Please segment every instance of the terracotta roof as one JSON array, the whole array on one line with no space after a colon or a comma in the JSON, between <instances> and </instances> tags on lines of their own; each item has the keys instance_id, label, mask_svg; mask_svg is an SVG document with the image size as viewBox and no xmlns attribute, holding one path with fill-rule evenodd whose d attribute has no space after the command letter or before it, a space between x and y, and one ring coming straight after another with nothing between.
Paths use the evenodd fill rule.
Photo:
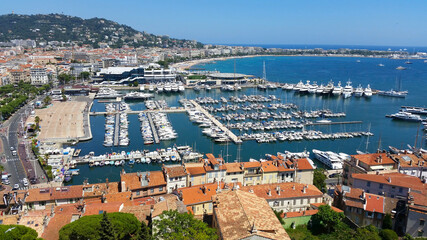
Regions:
<instances>
[{"instance_id":1,"label":"terracotta roof","mask_svg":"<svg viewBox=\"0 0 427 240\"><path fill-rule=\"evenodd\" d=\"M134 214L133 215L140 221L144 221L147 225L149 221L149 217L151 214L151 209L153 205L137 205L135 206L124 206L121 212Z\"/></svg>"},{"instance_id":2,"label":"terracotta roof","mask_svg":"<svg viewBox=\"0 0 427 240\"><path fill-rule=\"evenodd\" d=\"M193 176L198 175L202 175L206 173L206 172L204 168L205 167L186 167L187 172L191 175Z\"/></svg>"},{"instance_id":3,"label":"terracotta roof","mask_svg":"<svg viewBox=\"0 0 427 240\"><path fill-rule=\"evenodd\" d=\"M372 212L375 212L384 213L384 197L372 194L366 193L365 195L366 203L365 210Z\"/></svg>"},{"instance_id":4,"label":"terracotta roof","mask_svg":"<svg viewBox=\"0 0 427 240\"><path fill-rule=\"evenodd\" d=\"M136 173L129 173L121 174L121 182L125 182L125 185L126 189L122 189L122 191L126 191L127 187L129 190L133 190L151 187L166 185L166 182L164 177L164 173L161 171L150 171L152 172ZM143 180L144 184L140 182ZM141 179L140 181L140 177L141 175Z\"/></svg>"},{"instance_id":5,"label":"terracotta roof","mask_svg":"<svg viewBox=\"0 0 427 240\"><path fill-rule=\"evenodd\" d=\"M54 210L55 211L55 215L49 221L48 225L45 229L43 233L42 238L48 240L55 240L59 239L59 231L62 227L71 222L72 216L75 215L79 215L82 213L77 209L78 204L68 204L64 205L56 206Z\"/></svg>"},{"instance_id":6,"label":"terracotta roof","mask_svg":"<svg viewBox=\"0 0 427 240\"><path fill-rule=\"evenodd\" d=\"M265 162L261 162L261 168L264 173L274 172L278 172L278 168L274 165L272 161L267 161Z\"/></svg>"},{"instance_id":7,"label":"terracotta roof","mask_svg":"<svg viewBox=\"0 0 427 240\"><path fill-rule=\"evenodd\" d=\"M378 165L382 165L395 164L395 163L391 158L387 156L387 153L369 153L371 154L366 154L352 155L350 156L370 166Z\"/></svg>"},{"instance_id":8,"label":"terracotta roof","mask_svg":"<svg viewBox=\"0 0 427 240\"><path fill-rule=\"evenodd\" d=\"M153 218L160 215L165 211L172 210L178 210L178 212L183 213L187 212L185 205L175 196L172 195L172 196L165 198L161 201L155 204L152 211L151 216Z\"/></svg>"},{"instance_id":9,"label":"terracotta roof","mask_svg":"<svg viewBox=\"0 0 427 240\"><path fill-rule=\"evenodd\" d=\"M177 166L168 166L164 165L163 168L166 172L169 178L173 178L178 177L187 176L187 172L185 170L184 166L181 165Z\"/></svg>"},{"instance_id":10,"label":"terracotta roof","mask_svg":"<svg viewBox=\"0 0 427 240\"><path fill-rule=\"evenodd\" d=\"M106 202L111 203L115 202L126 203L128 201L130 201L132 193L130 192L117 192L119 193L114 193L106 194L105 196Z\"/></svg>"},{"instance_id":11,"label":"terracotta roof","mask_svg":"<svg viewBox=\"0 0 427 240\"><path fill-rule=\"evenodd\" d=\"M268 204L265 199L258 197L254 194L238 190L234 191L227 191L213 196L214 206L214 215L217 221L219 230L223 239L229 239L231 240L248 238L252 236L258 236L269 239L290 239L283 227Z\"/></svg>"},{"instance_id":12,"label":"terracotta roof","mask_svg":"<svg viewBox=\"0 0 427 240\"><path fill-rule=\"evenodd\" d=\"M316 209L312 209L314 210L309 210L294 212L286 212L286 217L284 212L283 214L282 212L281 217L284 218L291 218L305 216L311 216L317 214L318 210Z\"/></svg>"},{"instance_id":13,"label":"terracotta roof","mask_svg":"<svg viewBox=\"0 0 427 240\"><path fill-rule=\"evenodd\" d=\"M294 161L295 161L297 165L296 165L298 170L314 170L313 166L310 163L307 158L303 158L301 159L294 159Z\"/></svg>"},{"instance_id":14,"label":"terracotta roof","mask_svg":"<svg viewBox=\"0 0 427 240\"><path fill-rule=\"evenodd\" d=\"M240 163L225 163L226 171L228 173L240 172L244 172L244 170L242 168L242 164Z\"/></svg>"},{"instance_id":15,"label":"terracotta roof","mask_svg":"<svg viewBox=\"0 0 427 240\"><path fill-rule=\"evenodd\" d=\"M245 169L250 168L259 168L261 167L261 163L257 161L258 162L244 162L243 164L245 168Z\"/></svg>"},{"instance_id":16,"label":"terracotta roof","mask_svg":"<svg viewBox=\"0 0 427 240\"><path fill-rule=\"evenodd\" d=\"M322 197L324 194L313 185L309 185L291 182L284 183L266 184L250 186L245 186L240 189L243 191L249 192L251 191L260 197L267 199L278 199L289 198L312 197ZM278 193L277 189L278 185L280 188L280 196ZM305 194L303 188L306 187ZM270 195L268 194L270 190Z\"/></svg>"},{"instance_id":17,"label":"terracotta roof","mask_svg":"<svg viewBox=\"0 0 427 240\"><path fill-rule=\"evenodd\" d=\"M411 176L399 173L375 174L359 174L353 173L355 174L352 174L353 179L359 179L367 181L375 182L389 185L402 187L421 190L427 189L427 184L422 183L420 179L416 177Z\"/></svg>"},{"instance_id":18,"label":"terracotta roof","mask_svg":"<svg viewBox=\"0 0 427 240\"><path fill-rule=\"evenodd\" d=\"M87 216L92 215L96 215L106 211L107 212L120 212L120 211L123 207L123 203L119 202L115 202L111 203L90 203L86 204L85 208L85 212L84 215Z\"/></svg>"},{"instance_id":19,"label":"terracotta roof","mask_svg":"<svg viewBox=\"0 0 427 240\"><path fill-rule=\"evenodd\" d=\"M412 202L416 205L420 206L427 207L427 191L425 191L421 193L411 192L410 194L413 198Z\"/></svg>"},{"instance_id":20,"label":"terracotta roof","mask_svg":"<svg viewBox=\"0 0 427 240\"><path fill-rule=\"evenodd\" d=\"M209 153L210 154L206 154L206 158L207 157L209 162L213 165L219 164L219 161L217 160L213 154Z\"/></svg>"},{"instance_id":21,"label":"terracotta roof","mask_svg":"<svg viewBox=\"0 0 427 240\"><path fill-rule=\"evenodd\" d=\"M196 185L196 186L180 188L179 188L177 193L182 194L182 198L181 198L186 206L203 203L204 202L210 202L212 198L212 196L217 194L218 184L219 183L207 183L209 184ZM223 189L231 189L232 185L221 182L220 184L220 188ZM239 184L238 182L239 187L241 186L240 182Z\"/></svg>"},{"instance_id":22,"label":"terracotta roof","mask_svg":"<svg viewBox=\"0 0 427 240\"><path fill-rule=\"evenodd\" d=\"M26 203L30 202L45 201L63 199L73 199L82 198L83 196L83 186L81 185L76 185L74 186L70 186L62 187L54 188L56 187L47 188L29 189L28 192L29 195L26 198Z\"/></svg>"},{"instance_id":23,"label":"terracotta roof","mask_svg":"<svg viewBox=\"0 0 427 240\"><path fill-rule=\"evenodd\" d=\"M108 193L111 194L119 192L118 185L119 187L119 183L117 182L109 182L108 184L106 183L102 183L92 184L82 185L83 187L83 195L85 198L88 197L96 197L100 196L104 193Z\"/></svg>"},{"instance_id":24,"label":"terracotta roof","mask_svg":"<svg viewBox=\"0 0 427 240\"><path fill-rule=\"evenodd\" d=\"M414 154L393 154L392 157L398 160L400 164L400 167L405 168L418 167L418 165L427 167L427 163L425 159L419 158Z\"/></svg>"}]
</instances>

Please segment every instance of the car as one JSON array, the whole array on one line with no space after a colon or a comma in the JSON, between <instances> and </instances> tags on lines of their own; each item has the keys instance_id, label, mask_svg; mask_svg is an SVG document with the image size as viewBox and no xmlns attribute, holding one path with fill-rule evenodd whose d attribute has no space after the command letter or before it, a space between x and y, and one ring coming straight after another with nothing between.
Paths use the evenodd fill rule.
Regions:
<instances>
[{"instance_id":1,"label":"car","mask_svg":"<svg viewBox=\"0 0 427 240\"><path fill-rule=\"evenodd\" d=\"M17 155L17 153L14 149L14 151L12 151L12 155L15 156Z\"/></svg>"},{"instance_id":2,"label":"car","mask_svg":"<svg viewBox=\"0 0 427 240\"><path fill-rule=\"evenodd\" d=\"M14 151L14 147L13 146L9 148L11 149L9 150Z\"/></svg>"},{"instance_id":3,"label":"car","mask_svg":"<svg viewBox=\"0 0 427 240\"><path fill-rule=\"evenodd\" d=\"M19 184L14 184L13 188L11 189L14 190L18 190L19 188Z\"/></svg>"},{"instance_id":4,"label":"car","mask_svg":"<svg viewBox=\"0 0 427 240\"><path fill-rule=\"evenodd\" d=\"M23 178L23 180L22 181L24 186L27 187L29 185L28 180L27 178Z\"/></svg>"},{"instance_id":5,"label":"car","mask_svg":"<svg viewBox=\"0 0 427 240\"><path fill-rule=\"evenodd\" d=\"M330 174L329 177L330 178L336 178L340 176L340 174L338 173L332 173L334 174Z\"/></svg>"},{"instance_id":6,"label":"car","mask_svg":"<svg viewBox=\"0 0 427 240\"><path fill-rule=\"evenodd\" d=\"M36 184L37 182L36 178L31 178L30 181L31 184Z\"/></svg>"},{"instance_id":7,"label":"car","mask_svg":"<svg viewBox=\"0 0 427 240\"><path fill-rule=\"evenodd\" d=\"M5 185L9 185L10 183L9 179L5 179L1 182Z\"/></svg>"}]
</instances>

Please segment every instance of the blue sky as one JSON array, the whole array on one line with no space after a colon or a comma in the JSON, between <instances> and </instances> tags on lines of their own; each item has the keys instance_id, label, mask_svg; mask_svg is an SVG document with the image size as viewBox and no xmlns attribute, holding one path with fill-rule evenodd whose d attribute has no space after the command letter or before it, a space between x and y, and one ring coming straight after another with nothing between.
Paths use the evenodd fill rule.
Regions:
<instances>
[{"instance_id":1,"label":"blue sky","mask_svg":"<svg viewBox=\"0 0 427 240\"><path fill-rule=\"evenodd\" d=\"M413 46L427 46L427 1L421 0L402 1L388 0L360 0L356 1L338 0L300 0L296 1L274 0L217 0L213 1L203 0L99 0L20 0L12 1L6 0L1 3L0 14L14 13L25 14L50 13L62 13L84 18L101 17L116 21L130 26L138 30L179 38L195 39L204 43L271 44L327 44L360 45Z\"/></svg>"}]
</instances>

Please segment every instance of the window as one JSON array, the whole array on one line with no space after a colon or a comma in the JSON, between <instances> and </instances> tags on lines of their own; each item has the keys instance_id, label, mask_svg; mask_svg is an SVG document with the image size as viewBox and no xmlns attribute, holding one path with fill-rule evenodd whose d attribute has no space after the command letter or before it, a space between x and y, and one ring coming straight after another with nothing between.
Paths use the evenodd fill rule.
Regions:
<instances>
[{"instance_id":1,"label":"window","mask_svg":"<svg viewBox=\"0 0 427 240\"><path fill-rule=\"evenodd\" d=\"M401 186L399 189L399 193L402 193L403 192L403 188Z\"/></svg>"},{"instance_id":2,"label":"window","mask_svg":"<svg viewBox=\"0 0 427 240\"><path fill-rule=\"evenodd\" d=\"M209 210L212 210L212 203L209 203Z\"/></svg>"},{"instance_id":3,"label":"window","mask_svg":"<svg viewBox=\"0 0 427 240\"><path fill-rule=\"evenodd\" d=\"M140 191L137 191L136 194L136 196L140 196Z\"/></svg>"},{"instance_id":4,"label":"window","mask_svg":"<svg viewBox=\"0 0 427 240\"><path fill-rule=\"evenodd\" d=\"M194 182L194 176L191 177L191 182Z\"/></svg>"},{"instance_id":5,"label":"window","mask_svg":"<svg viewBox=\"0 0 427 240\"><path fill-rule=\"evenodd\" d=\"M420 219L420 226L424 226L425 222L425 220L424 219Z\"/></svg>"},{"instance_id":6,"label":"window","mask_svg":"<svg viewBox=\"0 0 427 240\"><path fill-rule=\"evenodd\" d=\"M380 184L379 187L381 189L383 189L383 184Z\"/></svg>"},{"instance_id":7,"label":"window","mask_svg":"<svg viewBox=\"0 0 427 240\"><path fill-rule=\"evenodd\" d=\"M375 215L371 212L366 212L366 217L371 218L375 217L372 215Z\"/></svg>"},{"instance_id":8,"label":"window","mask_svg":"<svg viewBox=\"0 0 427 240\"><path fill-rule=\"evenodd\" d=\"M163 191L163 187L159 187L159 191L162 192Z\"/></svg>"},{"instance_id":9,"label":"window","mask_svg":"<svg viewBox=\"0 0 427 240\"><path fill-rule=\"evenodd\" d=\"M376 213L377 215L377 219L382 219L382 214L380 213Z\"/></svg>"},{"instance_id":10,"label":"window","mask_svg":"<svg viewBox=\"0 0 427 240\"><path fill-rule=\"evenodd\" d=\"M369 180L367 183L367 187L370 187L371 183Z\"/></svg>"},{"instance_id":11,"label":"window","mask_svg":"<svg viewBox=\"0 0 427 240\"><path fill-rule=\"evenodd\" d=\"M46 204L46 202L44 201L42 201L40 202L39 203L40 206L45 206Z\"/></svg>"},{"instance_id":12,"label":"window","mask_svg":"<svg viewBox=\"0 0 427 240\"><path fill-rule=\"evenodd\" d=\"M424 231L423 230L419 230L418 233L418 237L422 237L424 235Z\"/></svg>"},{"instance_id":13,"label":"window","mask_svg":"<svg viewBox=\"0 0 427 240\"><path fill-rule=\"evenodd\" d=\"M153 193L154 193L154 188L150 189L150 192Z\"/></svg>"}]
</instances>

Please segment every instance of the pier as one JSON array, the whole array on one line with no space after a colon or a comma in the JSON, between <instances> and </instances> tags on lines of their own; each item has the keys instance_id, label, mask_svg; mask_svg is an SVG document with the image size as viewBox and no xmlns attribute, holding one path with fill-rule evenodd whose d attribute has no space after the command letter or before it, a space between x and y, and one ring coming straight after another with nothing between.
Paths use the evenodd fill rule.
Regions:
<instances>
[{"instance_id":1,"label":"pier","mask_svg":"<svg viewBox=\"0 0 427 240\"><path fill-rule=\"evenodd\" d=\"M227 134L227 135L234 143L238 144L242 143L242 140L238 137L231 131L220 122L207 111L202 107L195 101L193 100L189 100L195 107L197 110L201 112L218 127Z\"/></svg>"},{"instance_id":2,"label":"pier","mask_svg":"<svg viewBox=\"0 0 427 240\"><path fill-rule=\"evenodd\" d=\"M156 144L160 143L160 140L159 139L157 130L152 119L151 113L147 113L147 117L149 121L151 129L153 134L154 140Z\"/></svg>"},{"instance_id":3,"label":"pier","mask_svg":"<svg viewBox=\"0 0 427 240\"><path fill-rule=\"evenodd\" d=\"M140 110L135 111L131 110L132 111L126 111L127 114L131 114L148 113L156 112L173 113L185 113L186 111L187 110L181 107L176 107L178 108L159 109L153 110ZM112 113L106 112L90 112L89 115L92 116L105 115L110 114Z\"/></svg>"},{"instance_id":4,"label":"pier","mask_svg":"<svg viewBox=\"0 0 427 240\"><path fill-rule=\"evenodd\" d=\"M115 122L114 137L114 146L118 146L119 142L119 129L120 115L121 114L117 113L115 118Z\"/></svg>"}]
</instances>

